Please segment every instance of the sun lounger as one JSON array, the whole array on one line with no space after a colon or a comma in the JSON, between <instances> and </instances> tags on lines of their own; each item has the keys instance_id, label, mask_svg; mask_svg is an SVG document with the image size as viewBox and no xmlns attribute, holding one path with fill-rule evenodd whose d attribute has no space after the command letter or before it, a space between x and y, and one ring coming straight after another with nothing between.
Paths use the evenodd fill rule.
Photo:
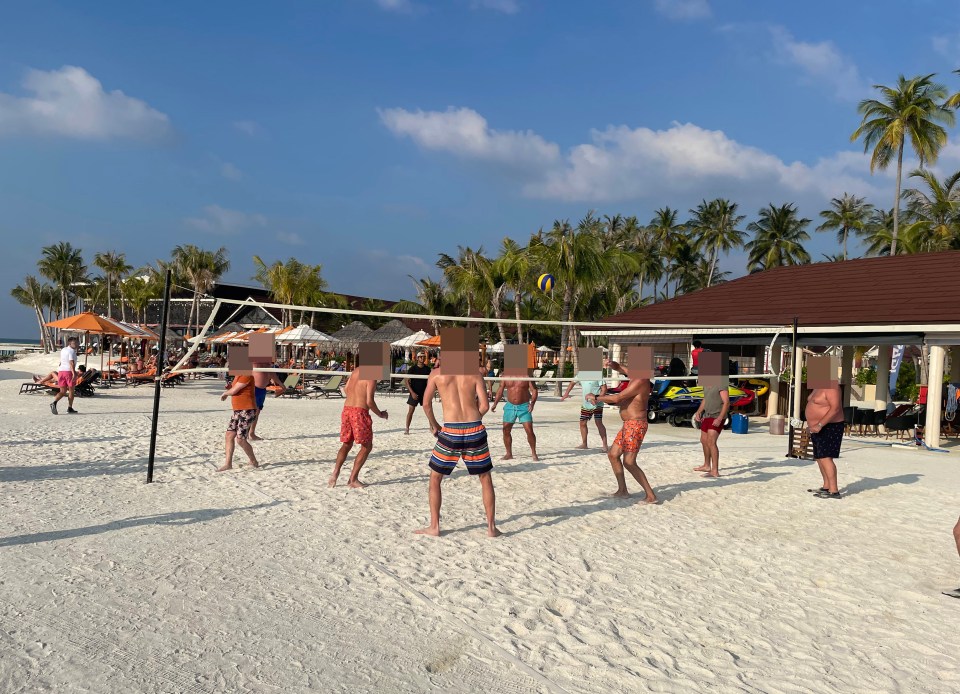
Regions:
<instances>
[{"instance_id":1,"label":"sun lounger","mask_svg":"<svg viewBox=\"0 0 960 694\"><path fill-rule=\"evenodd\" d=\"M126 376L126 380L129 385L137 386L144 383L153 382L157 372L155 367L141 373L129 374Z\"/></svg>"},{"instance_id":2,"label":"sun lounger","mask_svg":"<svg viewBox=\"0 0 960 694\"><path fill-rule=\"evenodd\" d=\"M298 385L301 375L294 373L296 374L291 374L284 380L284 389L280 392L279 397L293 397L300 398L303 394L303 390Z\"/></svg>"},{"instance_id":3,"label":"sun lounger","mask_svg":"<svg viewBox=\"0 0 960 694\"><path fill-rule=\"evenodd\" d=\"M545 390L551 386L552 384L548 382L537 382L537 388L540 390ZM555 374L555 369L550 371L544 371L540 377L543 378L553 378Z\"/></svg>"},{"instance_id":4,"label":"sun lounger","mask_svg":"<svg viewBox=\"0 0 960 694\"><path fill-rule=\"evenodd\" d=\"M19 394L28 394L45 392L51 394L58 392L59 389L55 386L51 386L37 382L26 382L21 384Z\"/></svg>"},{"instance_id":5,"label":"sun lounger","mask_svg":"<svg viewBox=\"0 0 960 694\"><path fill-rule=\"evenodd\" d=\"M332 376L327 383L311 389L308 395L315 398L322 396L326 398L334 397L335 398L343 398L344 396L341 389L344 378L343 376Z\"/></svg>"}]
</instances>

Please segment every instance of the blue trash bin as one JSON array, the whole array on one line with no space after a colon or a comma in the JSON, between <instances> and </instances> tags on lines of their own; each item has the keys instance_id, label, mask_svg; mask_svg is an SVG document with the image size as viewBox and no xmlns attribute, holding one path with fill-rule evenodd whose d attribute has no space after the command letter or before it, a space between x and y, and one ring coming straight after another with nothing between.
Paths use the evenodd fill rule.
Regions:
<instances>
[{"instance_id":1,"label":"blue trash bin","mask_svg":"<svg viewBox=\"0 0 960 694\"><path fill-rule=\"evenodd\" d=\"M731 417L731 432L737 434L747 434L748 432L749 421L747 416L739 413L734 413Z\"/></svg>"}]
</instances>

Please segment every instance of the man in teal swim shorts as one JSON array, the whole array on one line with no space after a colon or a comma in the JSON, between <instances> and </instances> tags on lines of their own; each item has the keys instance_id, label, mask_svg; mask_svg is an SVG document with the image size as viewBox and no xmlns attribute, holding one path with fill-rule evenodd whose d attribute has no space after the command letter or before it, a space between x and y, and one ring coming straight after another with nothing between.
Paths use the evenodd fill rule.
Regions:
<instances>
[{"instance_id":1,"label":"man in teal swim shorts","mask_svg":"<svg viewBox=\"0 0 960 694\"><path fill-rule=\"evenodd\" d=\"M502 460L508 460L513 458L512 449L512 429L514 424L518 422L523 426L531 451L533 460L539 460L536 450L536 438L533 428L532 412L538 396L538 391L534 381L526 381L505 379L500 385L490 411L495 411L497 405L503 396L505 389L507 396L503 411L503 434L506 453Z\"/></svg>"}]
</instances>

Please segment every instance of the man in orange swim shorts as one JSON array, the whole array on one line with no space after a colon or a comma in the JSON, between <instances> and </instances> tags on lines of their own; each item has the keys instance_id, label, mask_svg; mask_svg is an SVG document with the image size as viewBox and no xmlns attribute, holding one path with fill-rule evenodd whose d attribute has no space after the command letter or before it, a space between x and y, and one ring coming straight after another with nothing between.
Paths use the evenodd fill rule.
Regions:
<instances>
[{"instance_id":1,"label":"man in orange swim shorts","mask_svg":"<svg viewBox=\"0 0 960 694\"><path fill-rule=\"evenodd\" d=\"M646 410L651 390L650 375L651 369L643 369L635 366L629 370L614 362L610 362L609 366L624 373L631 379L628 384L621 392L599 396L592 395L588 396L597 404L601 403L619 405L623 425L609 450L608 455L618 486L615 497L628 497L624 469L630 472L645 491L645 503L656 503L657 499L643 471L637 464L637 457L648 427ZM630 347L630 361L640 365L648 360L652 363L652 352L647 356L648 348Z\"/></svg>"},{"instance_id":2,"label":"man in orange swim shorts","mask_svg":"<svg viewBox=\"0 0 960 694\"><path fill-rule=\"evenodd\" d=\"M377 380L361 378L359 364L351 374L345 386L345 403L341 416L340 440L342 444L337 455L333 472L328 482L328 487L335 487L339 474L347 456L355 443L360 446L348 482L348 488L360 489L367 487L357 479L360 471L372 449L373 435L371 411L384 420L388 418L387 412L379 409L374 398Z\"/></svg>"}]
</instances>

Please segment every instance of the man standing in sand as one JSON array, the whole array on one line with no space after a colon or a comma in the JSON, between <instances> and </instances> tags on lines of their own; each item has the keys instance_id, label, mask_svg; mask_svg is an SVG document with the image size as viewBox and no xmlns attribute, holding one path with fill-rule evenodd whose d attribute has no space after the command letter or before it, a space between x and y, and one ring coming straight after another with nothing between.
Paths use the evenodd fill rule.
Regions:
<instances>
[{"instance_id":1,"label":"man standing in sand","mask_svg":"<svg viewBox=\"0 0 960 694\"><path fill-rule=\"evenodd\" d=\"M487 521L487 533L489 537L499 537L501 533L495 523L495 493L491 475L492 463L489 453L486 430L481 421L489 406L485 385L476 367L477 329L447 328L441 330L441 343L444 347L444 366L430 374L424 396L424 412L437 439L429 464L431 470L429 488L430 525L414 532L421 535L440 536L441 481L453 471L460 458L464 460L469 474L478 476L481 485L482 499ZM442 428L435 418L432 401L435 393L440 394L444 423Z\"/></svg>"},{"instance_id":2,"label":"man standing in sand","mask_svg":"<svg viewBox=\"0 0 960 694\"><path fill-rule=\"evenodd\" d=\"M958 553L960 556L960 521L959 519L953 530L953 535ZM949 591L943 591L944 595L955 598L960 598L960 587Z\"/></svg>"},{"instance_id":3,"label":"man standing in sand","mask_svg":"<svg viewBox=\"0 0 960 694\"><path fill-rule=\"evenodd\" d=\"M267 372L254 370L253 374L255 389L255 399L257 411L257 415L250 427L249 432L249 440L254 441L259 441L263 439L255 434L256 428L262 412L268 392L267 387L273 384L281 387L274 397L279 397L283 392L283 385L277 376L275 372ZM268 367L273 364L270 360L264 359L253 363L253 366Z\"/></svg>"},{"instance_id":4,"label":"man standing in sand","mask_svg":"<svg viewBox=\"0 0 960 694\"><path fill-rule=\"evenodd\" d=\"M607 433L602 420L604 407L602 403L596 403L595 398L607 394L607 385L601 381L586 380L580 382L583 394L583 400L580 411L579 422L582 443L577 449L587 449L588 431L588 421L593 418L602 442L602 452L608 452ZM577 381L571 381L562 397L561 401L568 399L573 388ZM592 394L593 398L589 398Z\"/></svg>"},{"instance_id":5,"label":"man standing in sand","mask_svg":"<svg viewBox=\"0 0 960 694\"><path fill-rule=\"evenodd\" d=\"M719 456L718 439L723 429L725 420L729 410L728 369L724 367L730 362L727 353L708 352L701 355L698 378L703 388L703 396L700 404L693 417L693 422L701 431L700 439L704 455L704 464L693 469L707 477L719 478Z\"/></svg>"},{"instance_id":6,"label":"man standing in sand","mask_svg":"<svg viewBox=\"0 0 960 694\"><path fill-rule=\"evenodd\" d=\"M255 468L260 467L252 447L248 440L250 429L257 415L254 380L253 375L237 375L230 387L221 396L221 401L231 396L231 404L233 411L225 436L225 462L216 472L221 472L231 469L235 445L239 445L242 450L246 453L251 467Z\"/></svg>"},{"instance_id":7,"label":"man standing in sand","mask_svg":"<svg viewBox=\"0 0 960 694\"><path fill-rule=\"evenodd\" d=\"M647 416L647 405L651 390L650 376L652 369L634 366L628 369L612 361L610 367L624 373L631 379L626 387L619 393L600 396L587 396L595 402L618 405L623 425L609 450L608 455L618 486L615 497L629 497L625 481L624 469L628 470L645 492L645 503L657 503L657 498L643 471L637 464L637 458L648 427ZM652 365L652 354L647 355L648 348L631 348L631 363L641 364L649 361Z\"/></svg>"},{"instance_id":8,"label":"man standing in sand","mask_svg":"<svg viewBox=\"0 0 960 694\"><path fill-rule=\"evenodd\" d=\"M335 487L342 467L353 445L357 443L360 447L348 480L348 488L362 489L368 486L358 480L360 471L372 449L373 435L371 411L381 418L386 420L389 413L380 410L375 401L376 379L362 378L361 367L358 363L350 375L344 388L345 401L341 417L340 441L341 445L336 458L334 469L328 483L329 488ZM358 362L363 360L363 354Z\"/></svg>"},{"instance_id":9,"label":"man standing in sand","mask_svg":"<svg viewBox=\"0 0 960 694\"><path fill-rule=\"evenodd\" d=\"M50 405L52 414L57 415L57 403L64 397L68 397L68 414L74 414L78 412L73 408L74 396L74 389L77 378L76 362L77 358L76 351L79 339L75 335L67 339L66 345L60 352L60 364L58 368L57 384L60 390Z\"/></svg>"},{"instance_id":10,"label":"man standing in sand","mask_svg":"<svg viewBox=\"0 0 960 694\"><path fill-rule=\"evenodd\" d=\"M405 434L409 434L409 430L416 407L423 404L423 398L427 383L427 379L423 378L406 378L405 384L409 392L409 396L407 401L408 407L408 412L406 418ZM426 363L426 356L422 351L416 355L415 364L409 367L407 372L408 376L429 376L431 369Z\"/></svg>"},{"instance_id":11,"label":"man standing in sand","mask_svg":"<svg viewBox=\"0 0 960 694\"><path fill-rule=\"evenodd\" d=\"M525 381L510 379L506 379L501 382L490 410L494 412L506 389L507 399L503 408L503 436L506 453L501 460L509 460L513 458L512 449L512 428L516 422L520 422L526 434L534 462L539 460L536 450L536 436L534 432L532 414L538 395L538 391L534 381Z\"/></svg>"}]
</instances>

